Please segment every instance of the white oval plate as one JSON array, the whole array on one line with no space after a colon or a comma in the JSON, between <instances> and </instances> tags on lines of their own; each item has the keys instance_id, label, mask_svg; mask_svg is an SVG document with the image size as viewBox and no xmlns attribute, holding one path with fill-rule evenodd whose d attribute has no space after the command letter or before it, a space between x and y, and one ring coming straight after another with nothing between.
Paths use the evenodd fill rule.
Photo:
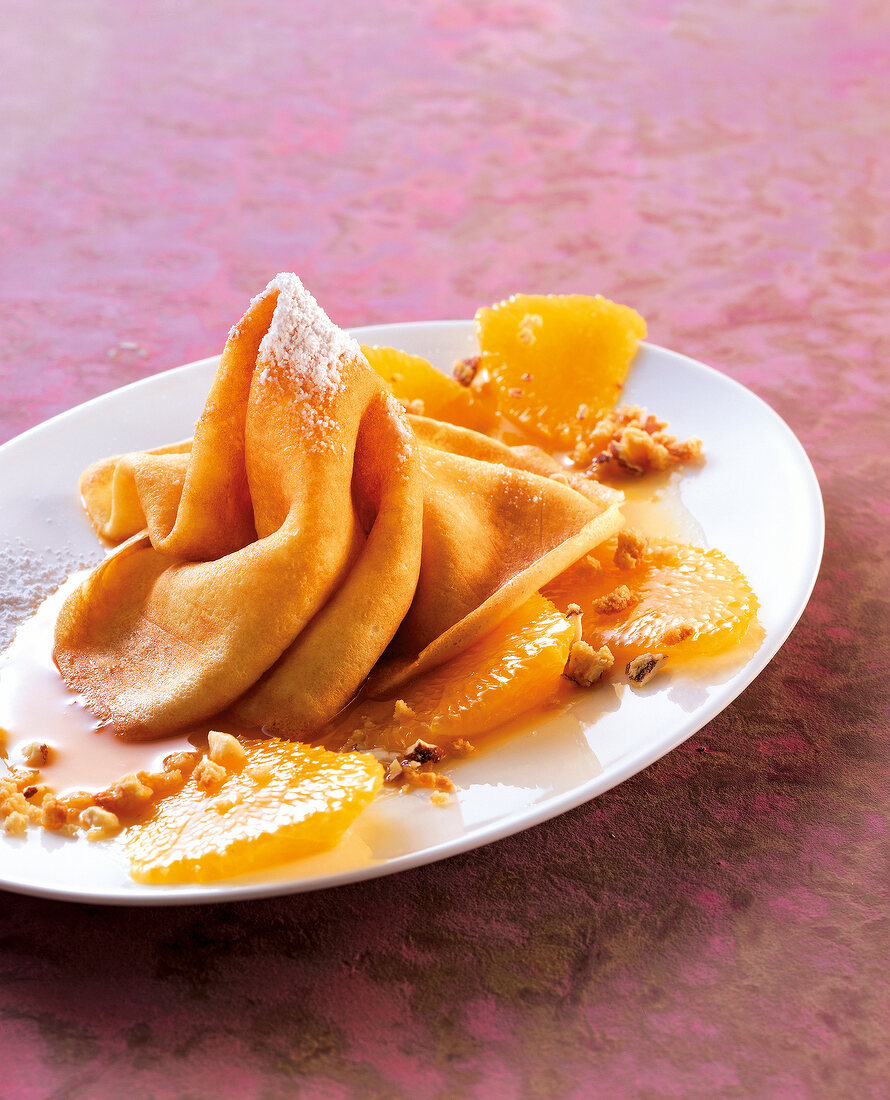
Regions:
<instances>
[{"instance_id":1,"label":"white oval plate","mask_svg":"<svg viewBox=\"0 0 890 1100\"><path fill-rule=\"evenodd\" d=\"M659 347L644 343L636 359L623 396L667 419L678 436L701 435L708 458L702 470L682 480L682 502L699 523L708 545L718 547L741 567L759 597L765 641L744 666L697 676L665 671L641 692L610 683L519 736L502 737L475 756L448 769L460 789L447 808L434 807L425 794L382 796L361 816L337 850L264 872L209 885L150 887L131 881L120 841L101 843L60 839L36 829L20 840L0 833L0 886L18 892L93 903L158 905L226 901L317 889L392 873L464 852L535 825L593 798L648 766L702 727L738 696L778 651L801 614L815 582L822 551L824 523L820 490L807 456L788 426L752 392L700 363ZM0 448L0 509L7 534L3 555L15 552L34 562L34 576L44 574L60 561L98 560L102 553L80 508L76 486L78 473L93 460L120 451L148 448L190 436L218 361L213 357L155 376L92 400L33 429ZM475 352L474 330L468 321L384 325L354 330L353 335L364 343L389 344L427 357L447 372L455 359Z\"/></svg>"}]
</instances>

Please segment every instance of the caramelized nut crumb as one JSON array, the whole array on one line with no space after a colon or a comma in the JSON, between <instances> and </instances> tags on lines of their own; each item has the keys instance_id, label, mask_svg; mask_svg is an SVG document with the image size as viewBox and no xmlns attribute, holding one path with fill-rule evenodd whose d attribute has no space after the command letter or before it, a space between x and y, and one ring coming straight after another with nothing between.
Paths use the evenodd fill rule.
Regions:
<instances>
[{"instance_id":1,"label":"caramelized nut crumb","mask_svg":"<svg viewBox=\"0 0 890 1100\"><path fill-rule=\"evenodd\" d=\"M50 756L50 749L48 745L40 742L35 741L29 743L22 748L22 756L28 767L38 769L44 766L49 762Z\"/></svg>"},{"instance_id":2,"label":"caramelized nut crumb","mask_svg":"<svg viewBox=\"0 0 890 1100\"><path fill-rule=\"evenodd\" d=\"M41 825L46 829L52 831L60 830L66 824L67 818L67 814L66 807L57 799L53 796L50 796L45 799L41 808Z\"/></svg>"},{"instance_id":3,"label":"caramelized nut crumb","mask_svg":"<svg viewBox=\"0 0 890 1100\"><path fill-rule=\"evenodd\" d=\"M648 539L635 529L629 528L619 532L613 561L617 568L624 570L632 570L638 568L645 560L649 545Z\"/></svg>"},{"instance_id":4,"label":"caramelized nut crumb","mask_svg":"<svg viewBox=\"0 0 890 1100\"><path fill-rule=\"evenodd\" d=\"M163 767L165 771L178 771L186 775L191 774L201 759L201 754L197 752L177 752L166 756L163 760Z\"/></svg>"},{"instance_id":5,"label":"caramelized nut crumb","mask_svg":"<svg viewBox=\"0 0 890 1100\"><path fill-rule=\"evenodd\" d=\"M466 387L470 386L475 378L481 363L481 356L476 355L455 361L452 372L455 379L462 385Z\"/></svg>"},{"instance_id":6,"label":"caramelized nut crumb","mask_svg":"<svg viewBox=\"0 0 890 1100\"><path fill-rule=\"evenodd\" d=\"M572 644L563 674L568 679L584 687L590 687L599 682L603 675L613 667L614 658L608 647L604 646L597 650L582 640Z\"/></svg>"},{"instance_id":7,"label":"caramelized nut crumb","mask_svg":"<svg viewBox=\"0 0 890 1100\"><path fill-rule=\"evenodd\" d=\"M150 802L154 793L151 787L140 781L134 773L121 778L105 790L95 795L94 800L96 805L119 816L131 817L140 813Z\"/></svg>"},{"instance_id":8,"label":"caramelized nut crumb","mask_svg":"<svg viewBox=\"0 0 890 1100\"><path fill-rule=\"evenodd\" d=\"M228 771L235 771L243 767L247 759L247 752L235 736L219 731L211 730L208 735L208 743L209 747L208 756L213 763L218 764Z\"/></svg>"},{"instance_id":9,"label":"caramelized nut crumb","mask_svg":"<svg viewBox=\"0 0 890 1100\"><path fill-rule=\"evenodd\" d=\"M406 751L405 755L399 761L404 766L413 762L420 764L435 763L441 760L444 754L442 749L438 746L418 738Z\"/></svg>"},{"instance_id":10,"label":"caramelized nut crumb","mask_svg":"<svg viewBox=\"0 0 890 1100\"><path fill-rule=\"evenodd\" d=\"M667 655L662 653L656 654L646 653L635 658L626 665L625 672L631 684L640 686L648 682L667 659Z\"/></svg>"},{"instance_id":11,"label":"caramelized nut crumb","mask_svg":"<svg viewBox=\"0 0 890 1100\"><path fill-rule=\"evenodd\" d=\"M433 790L430 796L430 800L432 804L440 808L449 805L451 801L450 794L444 791L438 790Z\"/></svg>"},{"instance_id":12,"label":"caramelized nut crumb","mask_svg":"<svg viewBox=\"0 0 890 1100\"><path fill-rule=\"evenodd\" d=\"M226 780L227 772L223 767L207 758L204 758L195 770L194 774L197 785L200 789L208 791L218 788Z\"/></svg>"},{"instance_id":13,"label":"caramelized nut crumb","mask_svg":"<svg viewBox=\"0 0 890 1100\"><path fill-rule=\"evenodd\" d=\"M7 834L13 836L18 836L22 835L26 832L28 824L28 817L20 811L14 811L5 818L3 826Z\"/></svg>"},{"instance_id":14,"label":"caramelized nut crumb","mask_svg":"<svg viewBox=\"0 0 890 1100\"><path fill-rule=\"evenodd\" d=\"M567 608L565 617L571 623L573 623L575 632L572 645L576 644L582 640L583 634L583 626L582 622L583 614L581 607L575 603L570 603Z\"/></svg>"},{"instance_id":15,"label":"caramelized nut crumb","mask_svg":"<svg viewBox=\"0 0 890 1100\"><path fill-rule=\"evenodd\" d=\"M402 699L397 699L394 705L393 716L393 721L400 725L412 721L418 721L418 717L415 711Z\"/></svg>"},{"instance_id":16,"label":"caramelized nut crumb","mask_svg":"<svg viewBox=\"0 0 890 1100\"><path fill-rule=\"evenodd\" d=\"M120 822L116 814L99 806L89 806L80 812L79 823L86 830L87 840L94 841L103 839L115 834L120 828Z\"/></svg>"},{"instance_id":17,"label":"caramelized nut crumb","mask_svg":"<svg viewBox=\"0 0 890 1100\"><path fill-rule=\"evenodd\" d=\"M639 597L632 593L626 585L622 585L611 592L591 602L591 610L601 614L616 614L625 610L639 601Z\"/></svg>"}]
</instances>

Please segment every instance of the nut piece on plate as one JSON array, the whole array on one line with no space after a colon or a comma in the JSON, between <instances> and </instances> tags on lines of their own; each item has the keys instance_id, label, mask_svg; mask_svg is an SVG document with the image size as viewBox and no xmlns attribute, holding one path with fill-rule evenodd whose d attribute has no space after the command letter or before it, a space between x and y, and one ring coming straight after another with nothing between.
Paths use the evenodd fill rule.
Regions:
<instances>
[{"instance_id":1,"label":"nut piece on plate","mask_svg":"<svg viewBox=\"0 0 890 1100\"><path fill-rule=\"evenodd\" d=\"M599 682L603 675L614 666L614 656L606 645L595 651L587 642L581 640L573 643L563 674L567 678L584 687L590 687Z\"/></svg>"},{"instance_id":2,"label":"nut piece on plate","mask_svg":"<svg viewBox=\"0 0 890 1100\"><path fill-rule=\"evenodd\" d=\"M655 654L648 653L640 655L629 662L626 666L625 671L630 683L635 686L642 686L651 679L667 659L667 655L663 653Z\"/></svg>"},{"instance_id":3,"label":"nut piece on plate","mask_svg":"<svg viewBox=\"0 0 890 1100\"><path fill-rule=\"evenodd\" d=\"M210 760L229 771L239 770L247 762L247 752L235 736L218 731L210 730L208 737L209 750L208 755Z\"/></svg>"}]
</instances>

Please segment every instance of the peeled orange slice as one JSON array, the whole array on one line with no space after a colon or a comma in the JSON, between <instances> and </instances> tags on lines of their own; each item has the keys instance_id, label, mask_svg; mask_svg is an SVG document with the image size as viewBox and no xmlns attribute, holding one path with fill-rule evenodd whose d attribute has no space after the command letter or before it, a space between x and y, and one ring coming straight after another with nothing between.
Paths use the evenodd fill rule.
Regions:
<instances>
[{"instance_id":1,"label":"peeled orange slice","mask_svg":"<svg viewBox=\"0 0 890 1100\"><path fill-rule=\"evenodd\" d=\"M574 635L574 628L549 600L536 594L485 636L447 662L414 679L400 690L399 697L415 717L401 723L389 720L394 702L364 705L361 713L376 720L376 728L369 730L376 745L397 752L420 735L446 750L457 739L470 740L533 707L546 703L560 688L561 676Z\"/></svg>"},{"instance_id":2,"label":"peeled orange slice","mask_svg":"<svg viewBox=\"0 0 890 1100\"><path fill-rule=\"evenodd\" d=\"M592 429L601 413L615 405L640 340L646 336L646 324L637 311L599 296L521 294L476 312L476 328L482 355L481 368L486 368L497 386L500 412L552 446L568 448L584 437L585 429Z\"/></svg>"},{"instance_id":3,"label":"peeled orange slice","mask_svg":"<svg viewBox=\"0 0 890 1100\"><path fill-rule=\"evenodd\" d=\"M205 882L229 877L299 858L334 846L362 809L373 799L382 782L382 767L368 754L336 753L299 743L272 739L247 747L247 763L240 772L229 772L219 788L209 792L198 787L194 773L179 792L161 800L147 819L129 829L127 847L133 879L146 883Z\"/></svg>"},{"instance_id":4,"label":"peeled orange slice","mask_svg":"<svg viewBox=\"0 0 890 1100\"><path fill-rule=\"evenodd\" d=\"M743 638L756 615L759 606L752 589L738 567L719 551L653 540L649 558L634 569L618 569L604 548L596 553L597 567L580 561L545 588L546 595L561 607L575 601L583 611L584 638L595 645L608 645L619 663L646 652L664 652L678 659L712 656L729 650ZM632 597L628 607L615 612L597 610L596 602L615 593L625 586Z\"/></svg>"},{"instance_id":5,"label":"peeled orange slice","mask_svg":"<svg viewBox=\"0 0 890 1100\"><path fill-rule=\"evenodd\" d=\"M387 382L396 398L406 402L420 402L423 406L416 409L419 414L485 433L494 425L497 401L491 386L464 386L436 370L427 359L389 347L377 346L362 346L362 350L372 368Z\"/></svg>"}]
</instances>

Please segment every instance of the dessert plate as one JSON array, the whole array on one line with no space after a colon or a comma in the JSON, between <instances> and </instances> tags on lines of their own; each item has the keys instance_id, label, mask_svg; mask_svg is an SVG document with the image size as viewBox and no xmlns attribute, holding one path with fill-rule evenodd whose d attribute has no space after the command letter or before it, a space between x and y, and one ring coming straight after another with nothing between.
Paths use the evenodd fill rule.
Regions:
<instances>
[{"instance_id":1,"label":"dessert plate","mask_svg":"<svg viewBox=\"0 0 890 1100\"><path fill-rule=\"evenodd\" d=\"M529 719L447 770L460 788L447 808L434 807L425 793L385 793L362 815L336 850L263 872L213 884L163 887L140 885L130 880L121 839L97 843L62 839L34 828L22 839L0 834L0 886L12 891L90 903L160 905L227 901L317 889L393 873L473 849L547 820L610 789L670 751L730 704L772 659L800 617L815 581L822 553L824 522L819 485L805 452L787 425L753 393L701 363L651 344L643 344L632 368L623 397L668 419L676 436L701 435L707 458L703 467L665 485L659 507L700 545L718 547L741 567L759 598L762 641L729 660L702 666L698 671L665 671L640 691L619 683L606 683L563 711ZM8 607L18 600L24 617L30 597L43 598L76 566L100 560L102 553L79 505L77 474L93 460L113 453L153 447L191 435L218 361L215 356L144 380L88 402L33 429L0 448L0 513L15 538L0 544L3 598ZM391 345L422 355L447 372L454 360L476 351L473 323L454 321L373 326L352 331L362 343Z\"/></svg>"}]
</instances>

